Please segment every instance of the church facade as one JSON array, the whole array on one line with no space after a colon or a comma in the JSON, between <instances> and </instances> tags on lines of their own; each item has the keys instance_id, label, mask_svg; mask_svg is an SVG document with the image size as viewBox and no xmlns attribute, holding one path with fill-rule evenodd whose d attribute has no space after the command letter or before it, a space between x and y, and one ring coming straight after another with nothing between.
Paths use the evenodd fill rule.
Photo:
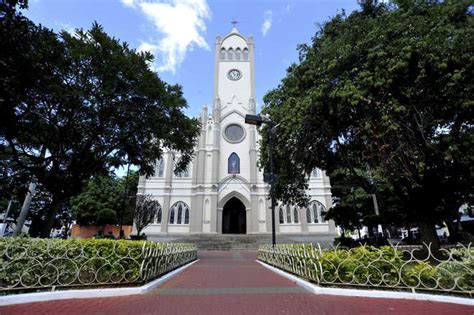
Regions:
<instances>
[{"instance_id":1,"label":"church facade","mask_svg":"<svg viewBox=\"0 0 474 315\"><path fill-rule=\"evenodd\" d=\"M263 180L263 175L256 165L259 158L258 133L255 126L244 124L245 114L256 114L254 64L254 45L252 37L244 37L234 27L228 35L222 38L217 35L215 48L214 95L212 108L204 107L200 116L201 130L194 158L188 170L177 175L173 173L176 153L169 151L164 152L163 157L157 162L154 176L148 178L140 177L138 193L150 195L159 202L160 206L155 221L144 230L147 235L210 234L271 234L271 204L268 198L269 186ZM275 212L276 232L282 234L335 234L334 223L324 221L320 212L331 205L330 182L324 171L314 170L310 177L308 193L311 197L311 203L305 208L291 205L277 204Z\"/></svg>"}]
</instances>

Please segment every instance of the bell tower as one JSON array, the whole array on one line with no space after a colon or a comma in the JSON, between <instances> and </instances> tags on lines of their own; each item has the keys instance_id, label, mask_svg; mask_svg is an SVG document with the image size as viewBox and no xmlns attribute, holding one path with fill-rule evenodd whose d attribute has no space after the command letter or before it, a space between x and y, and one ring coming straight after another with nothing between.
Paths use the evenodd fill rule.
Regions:
<instances>
[{"instance_id":1,"label":"bell tower","mask_svg":"<svg viewBox=\"0 0 474 315\"><path fill-rule=\"evenodd\" d=\"M234 25L230 33L222 39L217 35L216 42L215 69L214 88L214 101L220 100L221 118L232 111L237 111L243 114L255 113L255 90L254 67L254 54L253 37L246 38L240 34L235 26L236 22L233 22Z\"/></svg>"},{"instance_id":2,"label":"bell tower","mask_svg":"<svg viewBox=\"0 0 474 315\"><path fill-rule=\"evenodd\" d=\"M259 174L257 167L256 132L255 126L245 124L245 115L255 113L254 43L252 37L245 37L241 35L233 23L232 31L224 37L216 36L214 75L213 116L213 141L211 157L212 163L212 182L215 186L215 200L212 195L212 203L216 210L216 233L226 232L226 221L233 212L226 207L226 203L234 197L245 206L243 212L239 212L238 221L239 231L247 231L247 233L257 230L257 225L251 223L257 221L256 215L257 203L257 189ZM245 229L239 229L245 225Z\"/></svg>"}]
</instances>

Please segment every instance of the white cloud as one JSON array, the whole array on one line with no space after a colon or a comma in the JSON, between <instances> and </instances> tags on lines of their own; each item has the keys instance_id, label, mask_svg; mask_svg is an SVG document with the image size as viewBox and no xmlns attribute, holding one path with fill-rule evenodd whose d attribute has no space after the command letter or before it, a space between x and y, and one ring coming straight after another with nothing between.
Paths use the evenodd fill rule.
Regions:
<instances>
[{"instance_id":1,"label":"white cloud","mask_svg":"<svg viewBox=\"0 0 474 315\"><path fill-rule=\"evenodd\" d=\"M124 5L138 9L152 22L159 36L151 36L152 40L147 42L143 41L138 50L147 50L153 53L157 59L158 64L155 68L159 71L170 71L174 73L179 65L183 62L187 52L193 49L194 46L209 50L209 47L202 35L206 29L205 20L211 18L211 12L205 0L173 0L168 2L157 0L121 0Z\"/></svg>"},{"instance_id":2,"label":"white cloud","mask_svg":"<svg viewBox=\"0 0 474 315\"><path fill-rule=\"evenodd\" d=\"M266 36L267 32L268 32L272 25L272 21L273 13L271 10L266 10L264 13L264 21L261 27L261 31L263 36Z\"/></svg>"},{"instance_id":3,"label":"white cloud","mask_svg":"<svg viewBox=\"0 0 474 315\"><path fill-rule=\"evenodd\" d=\"M121 0L121 2L125 5L130 7L134 7L135 6L134 4L135 0Z\"/></svg>"}]
</instances>

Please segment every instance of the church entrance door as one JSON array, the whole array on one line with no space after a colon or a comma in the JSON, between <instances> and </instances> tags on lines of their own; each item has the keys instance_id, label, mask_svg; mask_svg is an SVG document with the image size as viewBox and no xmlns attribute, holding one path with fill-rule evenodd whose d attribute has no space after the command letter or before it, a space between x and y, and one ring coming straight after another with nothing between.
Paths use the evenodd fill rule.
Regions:
<instances>
[{"instance_id":1,"label":"church entrance door","mask_svg":"<svg viewBox=\"0 0 474 315\"><path fill-rule=\"evenodd\" d=\"M222 233L225 234L246 234L246 212L244 204L237 198L233 197L224 205L223 210Z\"/></svg>"}]
</instances>

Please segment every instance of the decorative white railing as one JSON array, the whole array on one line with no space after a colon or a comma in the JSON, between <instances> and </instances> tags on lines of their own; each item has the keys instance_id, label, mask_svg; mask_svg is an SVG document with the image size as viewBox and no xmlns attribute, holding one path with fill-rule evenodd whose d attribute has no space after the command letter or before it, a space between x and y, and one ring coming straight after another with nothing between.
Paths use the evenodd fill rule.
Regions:
<instances>
[{"instance_id":1,"label":"decorative white railing","mask_svg":"<svg viewBox=\"0 0 474 315\"><path fill-rule=\"evenodd\" d=\"M56 240L26 239L21 242L17 239L0 239L0 294L19 292L47 290L54 290L58 288L85 287L104 286L102 287L139 285L154 279L193 260L197 259L197 247L193 244L174 244L158 243L147 241L143 242L99 240L89 242ZM98 242L98 246L91 243Z\"/></svg>"},{"instance_id":2,"label":"decorative white railing","mask_svg":"<svg viewBox=\"0 0 474 315\"><path fill-rule=\"evenodd\" d=\"M342 249L337 247L326 250L314 247L310 244L298 245L287 244L274 246L266 245L259 247L258 258L259 260L294 274L323 286L357 287L419 291L434 291L442 293L467 295L472 297L474 288L474 250L469 243L467 247L460 244L458 248L447 250L442 248L438 253L433 252L430 245L425 245L424 249L412 250L401 250L394 246L385 246L378 248L367 246L363 246L352 249Z\"/></svg>"}]
</instances>

